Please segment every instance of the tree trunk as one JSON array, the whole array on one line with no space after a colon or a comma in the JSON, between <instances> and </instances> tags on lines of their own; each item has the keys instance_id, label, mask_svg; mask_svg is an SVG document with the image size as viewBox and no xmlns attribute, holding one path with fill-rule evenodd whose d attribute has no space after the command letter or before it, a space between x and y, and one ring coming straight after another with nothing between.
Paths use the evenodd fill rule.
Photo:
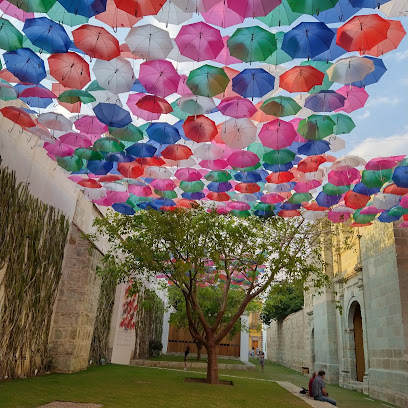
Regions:
<instances>
[{"instance_id":1,"label":"tree trunk","mask_svg":"<svg viewBox=\"0 0 408 408\"><path fill-rule=\"evenodd\" d=\"M197 349L197 361L201 360L201 350L203 346L203 344L199 342L196 343Z\"/></svg>"},{"instance_id":2,"label":"tree trunk","mask_svg":"<svg viewBox=\"0 0 408 408\"><path fill-rule=\"evenodd\" d=\"M218 384L218 368L217 357L216 346L211 344L206 347L207 349L208 362L207 363L207 382L210 384Z\"/></svg>"}]
</instances>

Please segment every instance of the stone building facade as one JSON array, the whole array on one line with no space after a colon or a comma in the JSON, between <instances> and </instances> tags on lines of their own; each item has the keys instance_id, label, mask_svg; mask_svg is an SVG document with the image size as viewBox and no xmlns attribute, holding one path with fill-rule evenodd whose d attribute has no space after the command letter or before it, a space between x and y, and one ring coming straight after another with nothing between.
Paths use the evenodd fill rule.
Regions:
<instances>
[{"instance_id":1,"label":"stone building facade","mask_svg":"<svg viewBox=\"0 0 408 408\"><path fill-rule=\"evenodd\" d=\"M340 229L338 235L326 241L323 250L323 256L327 266L327 272L333 280L332 288L326 288L322 295L306 291L304 309L287 317L282 323L273 323L267 331L267 354L268 358L299 371L304 367L314 370L325 369L327 381L343 387L360 391L372 397L384 400L402 407L408 407L408 231L392 224L374 223L371 227L356 229L350 247L342 249L339 242L343 242Z\"/></svg>"}]
</instances>

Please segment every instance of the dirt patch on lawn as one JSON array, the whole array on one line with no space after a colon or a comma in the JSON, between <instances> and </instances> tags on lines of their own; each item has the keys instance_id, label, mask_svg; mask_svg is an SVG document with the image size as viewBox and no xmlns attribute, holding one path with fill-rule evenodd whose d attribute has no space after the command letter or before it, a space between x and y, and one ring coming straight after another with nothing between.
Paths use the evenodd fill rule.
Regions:
<instances>
[{"instance_id":1,"label":"dirt patch on lawn","mask_svg":"<svg viewBox=\"0 0 408 408\"><path fill-rule=\"evenodd\" d=\"M208 384L207 380L206 379L198 378L185 378L185 382L202 383ZM227 385L232 386L234 385L232 381L223 380L219 380L218 383L218 385Z\"/></svg>"},{"instance_id":2,"label":"dirt patch on lawn","mask_svg":"<svg viewBox=\"0 0 408 408\"><path fill-rule=\"evenodd\" d=\"M71 402L55 401L37 408L101 408L104 406L100 404L87 403Z\"/></svg>"}]
</instances>

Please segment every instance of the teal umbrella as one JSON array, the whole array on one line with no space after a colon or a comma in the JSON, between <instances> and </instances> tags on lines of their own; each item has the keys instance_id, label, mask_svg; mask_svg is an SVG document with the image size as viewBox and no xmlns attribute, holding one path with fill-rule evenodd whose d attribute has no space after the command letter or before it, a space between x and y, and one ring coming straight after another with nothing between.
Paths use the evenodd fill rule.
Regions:
<instances>
[{"instance_id":1,"label":"teal umbrella","mask_svg":"<svg viewBox=\"0 0 408 408\"><path fill-rule=\"evenodd\" d=\"M224 92L230 80L229 78L222 68L216 67L206 64L190 72L186 84L193 94L208 97L212 97L216 95L220 94Z\"/></svg>"},{"instance_id":2,"label":"teal umbrella","mask_svg":"<svg viewBox=\"0 0 408 408\"><path fill-rule=\"evenodd\" d=\"M353 214L353 218L354 222L361 224L367 224L371 222L375 219L376 215L377 214L360 214L360 213L362 209L357 209Z\"/></svg>"},{"instance_id":3,"label":"teal umbrella","mask_svg":"<svg viewBox=\"0 0 408 408\"><path fill-rule=\"evenodd\" d=\"M336 186L330 183L326 183L323 187L323 192L328 195L341 195L350 190L350 186L349 185L343 186Z\"/></svg>"},{"instance_id":4,"label":"teal umbrella","mask_svg":"<svg viewBox=\"0 0 408 408\"><path fill-rule=\"evenodd\" d=\"M288 3L293 11L304 14L315 15L319 15L320 12L333 8L337 4L339 0L288 0Z\"/></svg>"},{"instance_id":5,"label":"teal umbrella","mask_svg":"<svg viewBox=\"0 0 408 408\"><path fill-rule=\"evenodd\" d=\"M61 102L72 104L79 102L81 102L85 104L90 103L96 101L95 97L87 91L76 89L71 89L63 92L58 96L58 100Z\"/></svg>"},{"instance_id":6,"label":"teal umbrella","mask_svg":"<svg viewBox=\"0 0 408 408\"><path fill-rule=\"evenodd\" d=\"M214 170L212 171L211 171L205 175L205 179L209 181L216 182L226 182L230 180L232 178L228 171L224 170Z\"/></svg>"},{"instance_id":7,"label":"teal umbrella","mask_svg":"<svg viewBox=\"0 0 408 408\"><path fill-rule=\"evenodd\" d=\"M144 137L143 133L139 128L132 124L130 124L122 128L117 128L111 127L109 128L109 132L111 136L122 141L135 143L143 139Z\"/></svg>"},{"instance_id":8,"label":"teal umbrella","mask_svg":"<svg viewBox=\"0 0 408 408\"><path fill-rule=\"evenodd\" d=\"M88 18L78 14L69 13L59 2L56 2L47 13L48 15L53 21L73 27L74 26L85 24L88 22Z\"/></svg>"},{"instance_id":9,"label":"teal umbrella","mask_svg":"<svg viewBox=\"0 0 408 408\"><path fill-rule=\"evenodd\" d=\"M102 137L95 141L95 142L93 146L96 150L107 153L120 152L124 151L125 147L120 141L115 138L111 137Z\"/></svg>"},{"instance_id":10,"label":"teal umbrella","mask_svg":"<svg viewBox=\"0 0 408 408\"><path fill-rule=\"evenodd\" d=\"M184 120L188 118L189 114L181 110L178 103L178 98L177 100L173 102L170 104L173 109L173 111L169 114L181 120Z\"/></svg>"},{"instance_id":11,"label":"teal umbrella","mask_svg":"<svg viewBox=\"0 0 408 408\"><path fill-rule=\"evenodd\" d=\"M58 165L67 171L72 172L76 172L85 167L86 161L80 158L75 155L71 156L61 157L57 157L57 161Z\"/></svg>"},{"instance_id":12,"label":"teal umbrella","mask_svg":"<svg viewBox=\"0 0 408 408\"><path fill-rule=\"evenodd\" d=\"M266 163L273 165L278 164L284 164L294 160L295 156L295 153L288 149L283 148L285 149L273 150L272 150L264 154L263 159Z\"/></svg>"},{"instance_id":13,"label":"teal umbrella","mask_svg":"<svg viewBox=\"0 0 408 408\"><path fill-rule=\"evenodd\" d=\"M276 39L277 45L277 50L272 53L271 56L266 59L265 62L269 64L278 65L294 60L291 56L281 49L282 43L284 36L285 32L278 32L274 34Z\"/></svg>"},{"instance_id":14,"label":"teal umbrella","mask_svg":"<svg viewBox=\"0 0 408 408\"><path fill-rule=\"evenodd\" d=\"M6 19L0 17L0 48L8 51L12 51L23 47L23 34L12 24Z\"/></svg>"},{"instance_id":15,"label":"teal umbrella","mask_svg":"<svg viewBox=\"0 0 408 408\"><path fill-rule=\"evenodd\" d=\"M13 87L13 86L6 81L2 80L0 80L0 99L4 101L13 100L17 99L17 92Z\"/></svg>"},{"instance_id":16,"label":"teal umbrella","mask_svg":"<svg viewBox=\"0 0 408 408\"><path fill-rule=\"evenodd\" d=\"M200 180L196 181L189 181L191 182L185 181L181 181L180 184L179 188L185 192L193 193L202 191L203 190L205 186L203 182Z\"/></svg>"},{"instance_id":17,"label":"teal umbrella","mask_svg":"<svg viewBox=\"0 0 408 408\"><path fill-rule=\"evenodd\" d=\"M300 204L303 202L309 202L313 198L311 194L309 193L294 193L288 200L289 203L294 204Z\"/></svg>"},{"instance_id":18,"label":"teal umbrella","mask_svg":"<svg viewBox=\"0 0 408 408\"><path fill-rule=\"evenodd\" d=\"M292 10L287 0L282 0L281 4L271 11L267 16L263 17L257 17L257 19L270 27L274 27L287 26L292 24L295 20L299 18L302 14Z\"/></svg>"},{"instance_id":19,"label":"teal umbrella","mask_svg":"<svg viewBox=\"0 0 408 408\"><path fill-rule=\"evenodd\" d=\"M104 158L102 154L94 148L90 147L91 148L79 148L75 150L75 156L76 156L81 159L93 161L97 160L101 160Z\"/></svg>"},{"instance_id":20,"label":"teal umbrella","mask_svg":"<svg viewBox=\"0 0 408 408\"><path fill-rule=\"evenodd\" d=\"M335 135L346 134L350 133L355 127L356 126L352 118L344 114L338 113L330 116L335 123L333 130L333 131Z\"/></svg>"},{"instance_id":21,"label":"teal umbrella","mask_svg":"<svg viewBox=\"0 0 408 408\"><path fill-rule=\"evenodd\" d=\"M250 151L254 152L260 159L263 159L264 154L268 152L274 150L272 149L267 147L258 142L254 142L247 147L247 150Z\"/></svg>"},{"instance_id":22,"label":"teal umbrella","mask_svg":"<svg viewBox=\"0 0 408 408\"><path fill-rule=\"evenodd\" d=\"M104 90L106 89L102 88L96 80L94 80L89 84L85 90L89 92L96 91Z\"/></svg>"}]
</instances>

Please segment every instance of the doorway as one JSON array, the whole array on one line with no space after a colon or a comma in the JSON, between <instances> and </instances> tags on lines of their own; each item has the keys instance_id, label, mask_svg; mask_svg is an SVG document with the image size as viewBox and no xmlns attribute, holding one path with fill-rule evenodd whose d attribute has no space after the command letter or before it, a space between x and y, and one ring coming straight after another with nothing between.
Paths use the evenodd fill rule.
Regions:
<instances>
[{"instance_id":1,"label":"doorway","mask_svg":"<svg viewBox=\"0 0 408 408\"><path fill-rule=\"evenodd\" d=\"M356 305L354 311L353 319L354 337L355 346L356 368L356 373L357 381L362 382L365 372L365 359L364 352L363 331L361 311L360 304L356 302Z\"/></svg>"}]
</instances>

